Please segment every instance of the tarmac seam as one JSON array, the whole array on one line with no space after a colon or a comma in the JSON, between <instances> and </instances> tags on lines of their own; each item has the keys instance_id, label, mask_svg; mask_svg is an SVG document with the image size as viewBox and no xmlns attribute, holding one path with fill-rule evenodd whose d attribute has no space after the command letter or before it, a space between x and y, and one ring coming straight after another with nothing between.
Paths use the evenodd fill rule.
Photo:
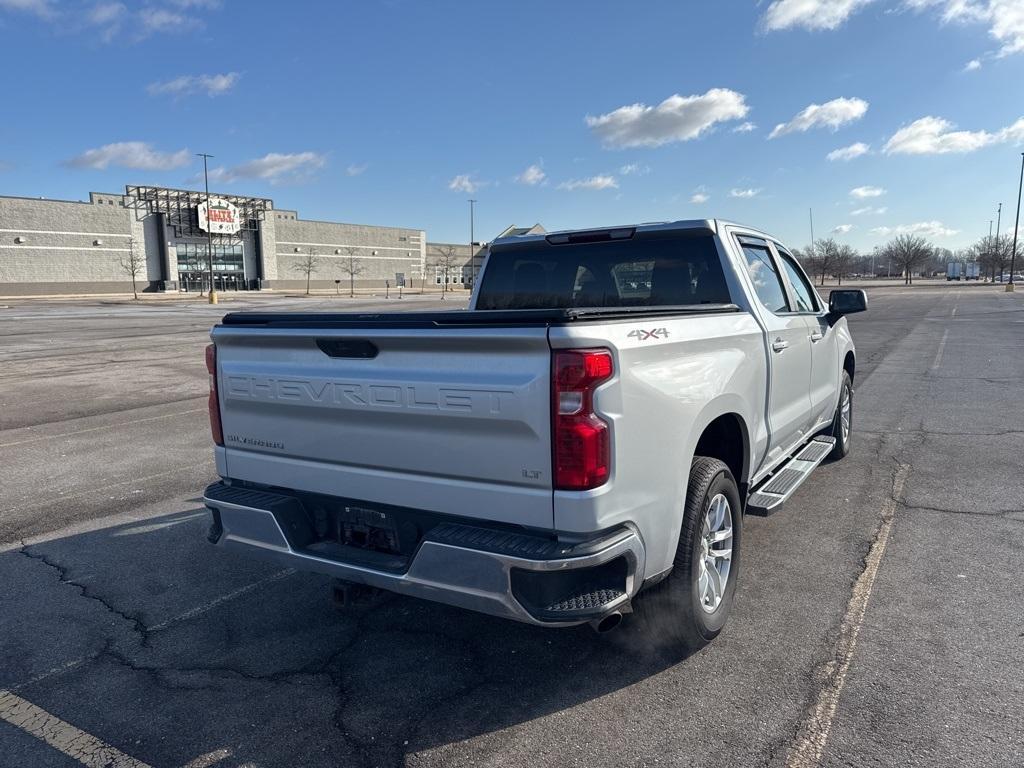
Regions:
<instances>
[{"instance_id":1,"label":"tarmac seam","mask_svg":"<svg viewBox=\"0 0 1024 768\"><path fill-rule=\"evenodd\" d=\"M880 521L864 561L864 568L854 583L832 654L823 671L823 680L814 703L798 727L796 742L790 747L785 764L787 768L816 768L820 766L840 697L848 675L872 590L893 526L896 510L901 501L904 485L910 471L910 465L898 462L893 477L891 493L882 505Z\"/></svg>"}]
</instances>

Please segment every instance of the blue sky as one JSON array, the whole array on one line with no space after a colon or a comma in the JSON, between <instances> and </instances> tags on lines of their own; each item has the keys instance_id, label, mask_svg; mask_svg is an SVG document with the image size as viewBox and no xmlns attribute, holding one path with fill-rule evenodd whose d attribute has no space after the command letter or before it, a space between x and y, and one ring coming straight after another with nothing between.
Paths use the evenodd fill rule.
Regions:
<instances>
[{"instance_id":1,"label":"blue sky","mask_svg":"<svg viewBox=\"0 0 1024 768\"><path fill-rule=\"evenodd\" d=\"M865 251L898 232L918 231L943 247L960 248L985 234L1001 200L1004 229L1012 225L1024 132L1024 0L829 0L622 2L492 2L389 0L284 3L201 0L114 1L0 0L0 65L6 75L0 123L0 194L83 199L89 190L118 191L127 183L194 187L201 165L194 152L211 152L214 190L265 196L307 218L425 228L431 240L468 240L468 197L477 198L477 238L487 239L508 225L541 222L550 229L714 216L735 219L776 233L795 247L808 242L808 208L813 207L816 237L832 235Z\"/></svg>"}]
</instances>

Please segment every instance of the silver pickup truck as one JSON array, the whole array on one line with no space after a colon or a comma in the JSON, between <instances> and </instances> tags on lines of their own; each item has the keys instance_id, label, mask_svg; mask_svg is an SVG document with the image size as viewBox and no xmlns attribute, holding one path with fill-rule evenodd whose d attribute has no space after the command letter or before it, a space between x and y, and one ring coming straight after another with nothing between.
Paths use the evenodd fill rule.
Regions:
<instances>
[{"instance_id":1,"label":"silver pickup truck","mask_svg":"<svg viewBox=\"0 0 1024 768\"><path fill-rule=\"evenodd\" d=\"M204 491L212 516L210 540L343 580L544 626L590 624L605 632L630 613L660 639L695 647L713 640L729 614L739 573L743 515L774 513L825 457L842 458L849 450L856 353L843 315L867 309L863 290L834 290L826 307L791 252L768 234L720 220L698 220L504 238L492 243L467 311L381 314L234 313L213 329L207 357L211 386L209 406L219 481Z\"/></svg>"}]
</instances>

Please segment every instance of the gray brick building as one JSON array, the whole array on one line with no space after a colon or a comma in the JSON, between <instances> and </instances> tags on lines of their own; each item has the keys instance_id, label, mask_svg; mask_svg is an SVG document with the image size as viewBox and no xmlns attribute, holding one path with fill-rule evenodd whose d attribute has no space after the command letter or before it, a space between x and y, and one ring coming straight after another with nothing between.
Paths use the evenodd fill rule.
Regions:
<instances>
[{"instance_id":1,"label":"gray brick building","mask_svg":"<svg viewBox=\"0 0 1024 768\"><path fill-rule=\"evenodd\" d=\"M131 276L123 265L133 252L145 263L137 278L143 291L198 291L209 282L208 241L213 240L213 275L218 290L295 289L306 287L304 263L313 262L310 283L313 288L334 288L338 279L346 289L351 278L357 288L383 288L387 280L394 287L398 275L410 286L426 282L427 250L426 233L422 229L304 220L296 211L276 208L272 200L211 193L211 198L221 198L240 220L233 231L217 231L210 237L199 222L199 207L206 197L201 192L127 186L125 194L92 192L87 202L0 196L0 295L124 292L130 290Z\"/></svg>"}]
</instances>

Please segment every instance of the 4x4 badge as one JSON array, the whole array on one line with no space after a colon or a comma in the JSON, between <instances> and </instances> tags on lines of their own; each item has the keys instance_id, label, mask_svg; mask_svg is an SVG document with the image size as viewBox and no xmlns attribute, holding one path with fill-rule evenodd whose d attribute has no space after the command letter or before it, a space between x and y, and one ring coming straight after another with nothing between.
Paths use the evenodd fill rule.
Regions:
<instances>
[{"instance_id":1,"label":"4x4 badge","mask_svg":"<svg viewBox=\"0 0 1024 768\"><path fill-rule=\"evenodd\" d=\"M669 334L668 330L663 327L661 328L653 329L649 330L645 329L636 329L629 332L627 337L634 337L639 341L645 341L654 338L667 338Z\"/></svg>"}]
</instances>

